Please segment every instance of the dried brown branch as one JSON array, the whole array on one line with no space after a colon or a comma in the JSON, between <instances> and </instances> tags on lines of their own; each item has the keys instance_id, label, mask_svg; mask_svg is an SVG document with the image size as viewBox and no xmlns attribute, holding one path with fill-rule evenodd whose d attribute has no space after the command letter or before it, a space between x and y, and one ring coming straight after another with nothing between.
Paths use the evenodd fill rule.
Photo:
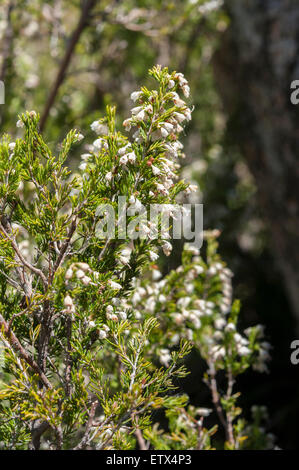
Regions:
<instances>
[{"instance_id":1,"label":"dried brown branch","mask_svg":"<svg viewBox=\"0 0 299 470\"><path fill-rule=\"evenodd\" d=\"M4 82L6 74L8 60L11 54L12 45L13 37L13 30L11 20L12 13L15 6L14 0L10 1L7 7L6 18L5 17L6 23L6 25L4 37L2 42L3 46L2 51L2 61L0 75L0 80Z\"/></svg>"},{"instance_id":2,"label":"dried brown branch","mask_svg":"<svg viewBox=\"0 0 299 470\"><path fill-rule=\"evenodd\" d=\"M51 90L43 113L40 122L40 130L42 131L44 128L49 115L51 109L54 103L60 87L63 82L65 78L66 72L69 65L77 44L85 28L88 26L91 12L96 3L96 0L85 0L83 3L80 17L76 27L73 32L69 41L69 43L57 74L55 81Z\"/></svg>"}]
</instances>

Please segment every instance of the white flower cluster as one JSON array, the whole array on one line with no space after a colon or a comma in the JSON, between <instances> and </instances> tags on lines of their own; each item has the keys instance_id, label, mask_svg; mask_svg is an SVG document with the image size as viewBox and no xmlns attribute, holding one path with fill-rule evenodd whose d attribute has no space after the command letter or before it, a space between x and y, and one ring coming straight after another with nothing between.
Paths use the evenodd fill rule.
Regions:
<instances>
[{"instance_id":1,"label":"white flower cluster","mask_svg":"<svg viewBox=\"0 0 299 470\"><path fill-rule=\"evenodd\" d=\"M114 322L122 321L126 320L128 315L126 302L123 299L113 298L111 302L106 308L106 316L107 320L110 320Z\"/></svg>"},{"instance_id":2,"label":"white flower cluster","mask_svg":"<svg viewBox=\"0 0 299 470\"><path fill-rule=\"evenodd\" d=\"M81 159L82 161L79 166L79 169L83 171L87 168L89 157L90 159L91 155L90 153L85 153L81 155Z\"/></svg>"},{"instance_id":3,"label":"white flower cluster","mask_svg":"<svg viewBox=\"0 0 299 470\"><path fill-rule=\"evenodd\" d=\"M90 276L93 276L94 279L98 279L99 275L99 273L95 271L93 271L87 263L81 262L76 262L71 265L67 270L65 274L65 279L67 284L71 279L75 278L82 282L85 285L95 284Z\"/></svg>"},{"instance_id":4,"label":"white flower cluster","mask_svg":"<svg viewBox=\"0 0 299 470\"><path fill-rule=\"evenodd\" d=\"M107 141L104 137L100 137L95 140L94 140L92 144L86 144L85 148L86 148L87 151L81 155L81 162L79 166L79 170L85 171L89 163L90 166L90 161L92 157L92 153L94 152L95 153L108 150L108 145ZM107 130L108 132L107 126L100 124L102 131ZM94 124L93 122L92 125Z\"/></svg>"},{"instance_id":5,"label":"white flower cluster","mask_svg":"<svg viewBox=\"0 0 299 470\"><path fill-rule=\"evenodd\" d=\"M121 265L129 265L129 261L131 256L132 250L133 249L132 246L128 245L123 248L122 249L119 254L118 259Z\"/></svg>"},{"instance_id":6,"label":"white flower cluster","mask_svg":"<svg viewBox=\"0 0 299 470\"><path fill-rule=\"evenodd\" d=\"M223 340L226 333L233 333L230 339L230 348L234 347L240 357L250 356L253 353L249 347L249 343L248 339L243 336L236 331L236 327L234 323L227 323L225 326L225 319L221 325L221 329L217 329L217 326L220 326L220 321L223 319L219 319L215 321L215 326L216 330L212 338L209 338L210 350L209 352L211 357L215 360L221 360L227 355L227 351L223 345Z\"/></svg>"},{"instance_id":7,"label":"white flower cluster","mask_svg":"<svg viewBox=\"0 0 299 470\"><path fill-rule=\"evenodd\" d=\"M155 90L147 93L144 91L136 91L131 94L131 99L139 104L131 110L131 118L126 119L123 124L127 132L133 127L137 128L133 136L136 143L142 143L145 138L149 142L162 141L166 158L157 158L159 166L154 163L153 159L146 162L151 168L154 176L160 176L160 180L156 184L158 192L160 192L164 195L168 195L169 189L173 186L176 175L173 171L179 169L179 164L174 162L181 155L181 151L183 147L182 143L177 140L179 135L183 130L182 124L186 121L191 121L191 111L186 104L184 100L181 99L176 91L172 91L165 93L160 102L158 94ZM181 89L186 98L189 96L190 91L187 80L181 73L166 74L167 88L172 89L175 87ZM176 109L171 113L167 112L166 107L172 102Z\"/></svg>"},{"instance_id":8,"label":"white flower cluster","mask_svg":"<svg viewBox=\"0 0 299 470\"><path fill-rule=\"evenodd\" d=\"M124 137L118 134L114 135L113 145L109 143L108 128L103 119L96 120L91 125L92 130L96 132L98 137L91 146L86 147L88 151L81 156L82 161L78 169L83 171L94 165L94 154L99 152L112 153L110 161L104 159L103 173L100 172L100 177L107 187L115 188L115 184L128 174L136 180L133 194L128 195L129 203L126 214L134 216L142 209L144 204L155 201L163 204L163 212L176 193L175 186L178 178L179 158L184 156L182 153L183 145L179 140L179 135L183 130L183 124L191 120L191 110L183 99L179 97L178 91L182 92L185 97L189 98L190 90L186 78L180 73L169 74L167 70L157 66L154 73L160 84L159 94L156 90L149 91L144 88L131 94L131 98L136 104L131 111L131 117L123 122L126 130L134 129L132 142L128 142ZM165 256L169 256L172 250L168 226L164 231L161 227L161 236L157 236L159 223L145 220L145 222L140 221L137 229L139 238L151 240L158 238ZM148 168L153 175L153 184L140 193L138 183L143 185L149 176ZM128 264L129 252L120 253L119 260L124 265ZM185 185L185 193L196 192L197 186L193 184ZM151 249L150 257L153 262L159 256ZM128 232L129 238L133 238L136 231L133 223L130 228L134 234ZM118 288L115 284L111 284L113 288ZM76 194L76 190L71 194Z\"/></svg>"},{"instance_id":9,"label":"white flower cluster","mask_svg":"<svg viewBox=\"0 0 299 470\"><path fill-rule=\"evenodd\" d=\"M169 367L169 364L171 360L171 356L170 352L168 348L163 348L159 350L159 357L160 363L166 367Z\"/></svg>"},{"instance_id":10,"label":"white flower cluster","mask_svg":"<svg viewBox=\"0 0 299 470\"><path fill-rule=\"evenodd\" d=\"M25 127L24 126L24 122L22 120L18 120L16 123L16 127L21 128Z\"/></svg>"},{"instance_id":11,"label":"white flower cluster","mask_svg":"<svg viewBox=\"0 0 299 470\"><path fill-rule=\"evenodd\" d=\"M22 255L25 259L28 259L30 256L30 245L28 240L22 240L19 244L19 249Z\"/></svg>"},{"instance_id":12,"label":"white flower cluster","mask_svg":"<svg viewBox=\"0 0 299 470\"><path fill-rule=\"evenodd\" d=\"M258 355L253 365L253 369L257 371L262 373L264 372L268 372L267 364L271 359L270 353L271 345L268 341L260 341L259 344ZM253 327L248 327L245 331L246 336L250 336L254 329L258 339L260 340L264 339L265 334L264 330L265 330L264 326L259 324Z\"/></svg>"},{"instance_id":13,"label":"white flower cluster","mask_svg":"<svg viewBox=\"0 0 299 470\"><path fill-rule=\"evenodd\" d=\"M105 135L108 133L108 129L107 125L101 122L101 120L95 120L90 126L93 131L98 135Z\"/></svg>"},{"instance_id":14,"label":"white flower cluster","mask_svg":"<svg viewBox=\"0 0 299 470\"><path fill-rule=\"evenodd\" d=\"M130 300L132 304L135 318L138 320L146 313L154 314L160 312L164 307L169 298L164 293L164 291L167 282L164 278L151 284L147 283L144 287L140 285L140 281L135 279L134 288L134 292ZM191 301L191 297L182 297L177 303L176 307L178 311L171 314L173 320L176 325L180 327L184 327L184 330L180 329L180 334L178 334L175 329L170 339L173 344L178 344L181 338L187 337L191 341L193 338L193 333L192 328L197 328L201 327L200 318L205 312L198 309L187 309L188 305ZM169 352L164 348L161 353L159 349L158 354L161 363L165 365L168 364L170 359ZM187 326L186 321L191 324ZM158 278L162 275L159 273Z\"/></svg>"},{"instance_id":15,"label":"white flower cluster","mask_svg":"<svg viewBox=\"0 0 299 470\"><path fill-rule=\"evenodd\" d=\"M130 300L136 319L140 319L143 315L149 314L159 316L161 323L171 321L174 326L166 328L170 333L167 337L172 345L178 344L180 340L185 338L195 341L204 357L209 358L214 361L220 361L229 355L226 345L229 344L230 351L239 359L244 357L254 362L254 369L262 372L267 370L266 362L270 359L269 351L270 345L266 342L258 343L257 347L252 348L248 337L253 329L246 329L244 336L238 332L235 324L228 315L231 311L232 303L232 272L220 262L215 262L206 268L203 261L199 256L198 250L192 248L192 262L187 271L182 265L173 272L173 276L181 275L184 280L184 285L175 289L177 297L173 298L173 292L167 278L151 283L143 284L136 280L134 286L134 292ZM221 282L221 288L214 301L208 300L205 293L202 298L198 298L195 285L201 275L203 284L212 285L215 279ZM163 344L161 349L157 350L157 354L162 364L168 366L170 359L170 350ZM263 336L262 326L255 327L256 339L260 340ZM175 311L167 310L173 307L175 299ZM185 245L185 250L191 250Z\"/></svg>"},{"instance_id":16,"label":"white flower cluster","mask_svg":"<svg viewBox=\"0 0 299 470\"><path fill-rule=\"evenodd\" d=\"M202 326L201 320L203 317L213 315L213 309L215 306L213 302L207 301L200 299L192 300L192 297L186 296L178 299L176 306L178 311L171 314L174 321L178 325L183 325L187 322L190 326L191 323L193 329L198 329Z\"/></svg>"},{"instance_id":17,"label":"white flower cluster","mask_svg":"<svg viewBox=\"0 0 299 470\"><path fill-rule=\"evenodd\" d=\"M64 305L65 309L61 312L69 314L74 314L75 312L75 306L72 298L68 293L64 298Z\"/></svg>"},{"instance_id":18,"label":"white flower cluster","mask_svg":"<svg viewBox=\"0 0 299 470\"><path fill-rule=\"evenodd\" d=\"M219 9L223 4L223 0L210 0L205 3L199 6L198 9L199 12L204 15L208 14L215 10Z\"/></svg>"},{"instance_id":19,"label":"white flower cluster","mask_svg":"<svg viewBox=\"0 0 299 470\"><path fill-rule=\"evenodd\" d=\"M183 131L182 123L191 120L191 110L174 89L181 89L185 97L188 97L190 92L188 83L183 74L178 73L168 74L164 77L168 91L160 98L156 91L148 92L144 90L133 92L130 98L139 105L131 110L131 118L124 120L124 126L128 131L133 127L137 128L132 136L137 144L141 143L145 139L150 143L159 141L162 145L162 152L155 157L151 156L147 161L147 166L151 168L152 173L155 178L155 188L149 191L149 196L153 197L157 195L168 198L177 178L177 170L180 168L179 159L182 155L183 144L178 139L179 134ZM170 237L166 231L162 235L162 248L165 255L169 256L172 250L172 244L166 240ZM142 231L150 238L156 227L148 226L141 227ZM133 200L128 201L132 204L132 209L138 209L137 205L141 202L133 196ZM130 155L133 161L135 161L134 156L131 151L124 155L125 161L125 165L130 159ZM187 194L197 190L197 185L189 185L186 189ZM167 109L168 104L172 110L170 113ZM155 260L155 254L153 254L151 259Z\"/></svg>"},{"instance_id":20,"label":"white flower cluster","mask_svg":"<svg viewBox=\"0 0 299 470\"><path fill-rule=\"evenodd\" d=\"M129 143L124 146L118 149L119 162L121 166L125 167L126 166L129 164L134 164L136 161L136 156L135 152L132 147L131 143Z\"/></svg>"},{"instance_id":21,"label":"white flower cluster","mask_svg":"<svg viewBox=\"0 0 299 470\"><path fill-rule=\"evenodd\" d=\"M226 314L230 312L232 301L232 286L231 279L233 275L232 271L228 268L224 267L222 263L215 263L210 266L208 271L208 275L212 277L213 276L218 275L222 283L222 298L220 306L220 309L223 314Z\"/></svg>"},{"instance_id":22,"label":"white flower cluster","mask_svg":"<svg viewBox=\"0 0 299 470\"><path fill-rule=\"evenodd\" d=\"M110 287L114 290L118 290L122 289L122 285L117 282L116 281L111 279L112 280L108 280L108 283Z\"/></svg>"},{"instance_id":23,"label":"white flower cluster","mask_svg":"<svg viewBox=\"0 0 299 470\"><path fill-rule=\"evenodd\" d=\"M79 142L84 139L84 135L79 132L78 131L75 135L76 138L78 142Z\"/></svg>"},{"instance_id":24,"label":"white flower cluster","mask_svg":"<svg viewBox=\"0 0 299 470\"><path fill-rule=\"evenodd\" d=\"M108 335L109 330L110 332L110 327L109 329L108 325L102 325L101 329L99 330L98 335L100 339L106 339Z\"/></svg>"}]
</instances>

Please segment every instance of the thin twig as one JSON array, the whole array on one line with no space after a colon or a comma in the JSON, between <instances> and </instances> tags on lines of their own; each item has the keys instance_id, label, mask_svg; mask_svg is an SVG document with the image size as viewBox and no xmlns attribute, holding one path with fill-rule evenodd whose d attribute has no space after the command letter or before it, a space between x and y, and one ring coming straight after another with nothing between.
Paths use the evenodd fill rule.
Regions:
<instances>
[{"instance_id":1,"label":"thin twig","mask_svg":"<svg viewBox=\"0 0 299 470\"><path fill-rule=\"evenodd\" d=\"M137 439L138 445L141 451L142 450L148 450L145 439L144 440L142 432L138 426L138 418L133 413L132 418L133 425L135 421L135 425L136 427L135 431L135 435Z\"/></svg>"},{"instance_id":2,"label":"thin twig","mask_svg":"<svg viewBox=\"0 0 299 470\"><path fill-rule=\"evenodd\" d=\"M210 379L208 383L209 386L211 391L213 404L218 415L220 421L223 426L224 429L226 434L226 439L229 441L228 425L224 415L220 400L220 398L217 385L215 368L213 363L209 361L209 375Z\"/></svg>"},{"instance_id":3,"label":"thin twig","mask_svg":"<svg viewBox=\"0 0 299 470\"><path fill-rule=\"evenodd\" d=\"M80 442L73 450L77 450L84 449L88 443L90 430L93 424L93 422L97 406L98 406L98 402L96 399L91 405L89 415L84 434Z\"/></svg>"},{"instance_id":4,"label":"thin twig","mask_svg":"<svg viewBox=\"0 0 299 470\"><path fill-rule=\"evenodd\" d=\"M18 246L13 236L10 236L6 230L5 229L2 223L0 223L0 228L3 233L7 239L11 242L12 247L14 250L21 263L31 271L40 277L45 287L47 285L47 281L46 277L42 271L31 264L25 259L20 251Z\"/></svg>"},{"instance_id":5,"label":"thin twig","mask_svg":"<svg viewBox=\"0 0 299 470\"><path fill-rule=\"evenodd\" d=\"M233 417L231 412L227 412L227 419L228 433L229 441L232 446L235 446L235 442L233 428ZM231 398L233 389L234 381L234 380L231 369L229 366L227 375L228 383L226 396L226 400L228 400Z\"/></svg>"},{"instance_id":6,"label":"thin twig","mask_svg":"<svg viewBox=\"0 0 299 470\"><path fill-rule=\"evenodd\" d=\"M14 350L18 352L25 361L39 376L41 380L46 387L51 389L52 386L48 379L37 363L35 361L27 352L23 347L13 331L10 330L7 323L0 313L0 327L3 328L4 333Z\"/></svg>"}]
</instances>

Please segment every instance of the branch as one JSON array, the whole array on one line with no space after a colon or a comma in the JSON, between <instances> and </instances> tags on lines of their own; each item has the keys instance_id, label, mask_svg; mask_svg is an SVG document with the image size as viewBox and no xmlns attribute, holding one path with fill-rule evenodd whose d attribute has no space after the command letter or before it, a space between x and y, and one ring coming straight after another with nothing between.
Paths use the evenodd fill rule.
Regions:
<instances>
[{"instance_id":1,"label":"branch","mask_svg":"<svg viewBox=\"0 0 299 470\"><path fill-rule=\"evenodd\" d=\"M3 45L2 62L0 76L0 81L4 81L6 73L7 67L7 61L11 52L11 49L13 37L13 31L11 23L11 18L12 12L15 6L14 1L10 1L7 8L6 21L5 35L3 39Z\"/></svg>"},{"instance_id":2,"label":"branch","mask_svg":"<svg viewBox=\"0 0 299 470\"><path fill-rule=\"evenodd\" d=\"M17 290L22 293L23 293L23 291L19 285L18 283L8 276L5 272L0 269L0 273L6 278L8 283Z\"/></svg>"},{"instance_id":3,"label":"branch","mask_svg":"<svg viewBox=\"0 0 299 470\"><path fill-rule=\"evenodd\" d=\"M14 250L21 263L31 271L40 277L45 287L47 286L47 281L46 277L42 271L31 264L23 257L15 240L13 236L12 238L7 231L5 229L2 223L0 223L0 228L3 233L5 236L11 243Z\"/></svg>"},{"instance_id":4,"label":"branch","mask_svg":"<svg viewBox=\"0 0 299 470\"><path fill-rule=\"evenodd\" d=\"M79 40L82 33L86 27L89 23L90 15L91 11L95 5L96 0L86 0L83 4L81 14L77 25L71 36L69 43L62 61L55 81L49 96L43 113L40 122L40 130L43 130L51 109L53 105L59 89L64 80L67 69L69 65L76 46Z\"/></svg>"},{"instance_id":5,"label":"branch","mask_svg":"<svg viewBox=\"0 0 299 470\"><path fill-rule=\"evenodd\" d=\"M97 401L94 401L91 406L88 420L84 434L80 442L74 449L74 450L78 450L83 449L85 448L88 442L89 438L89 433L91 428L93 424L93 421L98 403Z\"/></svg>"},{"instance_id":6,"label":"branch","mask_svg":"<svg viewBox=\"0 0 299 470\"><path fill-rule=\"evenodd\" d=\"M44 421L37 425L37 427L33 427L31 434L31 443L30 447L32 446L34 450L39 450L41 437L44 433L46 431L50 428L50 426L46 421Z\"/></svg>"},{"instance_id":7,"label":"branch","mask_svg":"<svg viewBox=\"0 0 299 470\"><path fill-rule=\"evenodd\" d=\"M53 268L52 277L53 277L55 273L61 264L62 264L67 253L67 250L70 244L71 240L72 237L77 227L77 222L75 217L72 222L69 231L68 235L62 246L58 257Z\"/></svg>"},{"instance_id":8,"label":"branch","mask_svg":"<svg viewBox=\"0 0 299 470\"><path fill-rule=\"evenodd\" d=\"M138 445L141 451L142 450L148 450L145 440L143 437L143 436L142 432L138 426L138 419L136 415L135 417L133 413L132 416L132 422L134 423L135 420L135 425L136 427L135 432L134 432L137 439Z\"/></svg>"},{"instance_id":9,"label":"branch","mask_svg":"<svg viewBox=\"0 0 299 470\"><path fill-rule=\"evenodd\" d=\"M227 422L228 430L229 442L234 446L235 446L235 442L233 428L233 416L231 412L227 412ZM234 384L234 380L231 368L229 366L227 376L228 382L226 398L228 400L231 398Z\"/></svg>"},{"instance_id":10,"label":"branch","mask_svg":"<svg viewBox=\"0 0 299 470\"><path fill-rule=\"evenodd\" d=\"M137 349L135 358L134 362L133 362L129 360L130 363L132 367L132 371L130 379L129 391L133 391L132 390L134 384L137 371L137 368L139 359L143 344L144 343L140 342Z\"/></svg>"},{"instance_id":11,"label":"branch","mask_svg":"<svg viewBox=\"0 0 299 470\"><path fill-rule=\"evenodd\" d=\"M72 361L71 356L72 352L71 347L72 325L72 319L69 317L67 317L66 322L67 347L66 367L65 372L66 393L68 397L71 395L71 377Z\"/></svg>"},{"instance_id":12,"label":"branch","mask_svg":"<svg viewBox=\"0 0 299 470\"><path fill-rule=\"evenodd\" d=\"M46 387L50 389L53 387L46 376L34 360L27 352L23 347L14 333L10 330L9 326L1 314L0 315L0 327L3 327L4 333L13 349L19 353L22 358L26 361L28 365L32 368L34 372L38 374L41 380Z\"/></svg>"},{"instance_id":13,"label":"branch","mask_svg":"<svg viewBox=\"0 0 299 470\"><path fill-rule=\"evenodd\" d=\"M200 35L201 31L206 24L207 20L206 17L202 16L195 24L188 39L184 53L180 63L179 70L180 70L185 74L190 61L191 56L193 51L194 51L194 47L197 40Z\"/></svg>"},{"instance_id":14,"label":"branch","mask_svg":"<svg viewBox=\"0 0 299 470\"><path fill-rule=\"evenodd\" d=\"M217 385L215 369L214 364L210 362L208 362L209 368L209 372L210 380L208 384L210 388L212 396L212 400L216 411L220 421L225 431L226 437L227 440L230 441L230 438L228 429L228 425L225 418L221 404Z\"/></svg>"}]
</instances>

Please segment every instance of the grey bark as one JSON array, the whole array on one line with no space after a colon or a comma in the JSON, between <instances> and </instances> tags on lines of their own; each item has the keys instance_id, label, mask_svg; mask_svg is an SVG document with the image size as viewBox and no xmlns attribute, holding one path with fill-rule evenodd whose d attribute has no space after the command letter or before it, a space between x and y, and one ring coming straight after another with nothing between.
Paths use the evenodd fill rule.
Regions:
<instances>
[{"instance_id":1,"label":"grey bark","mask_svg":"<svg viewBox=\"0 0 299 470\"><path fill-rule=\"evenodd\" d=\"M299 328L299 160L299 105L295 106L290 101L291 92L290 87L293 80L299 79L299 0L226 0L225 5L231 21L214 60L216 77L225 108L229 114L235 142L241 150L256 180L260 207L269 226L273 253L280 271L290 303Z\"/></svg>"}]
</instances>

